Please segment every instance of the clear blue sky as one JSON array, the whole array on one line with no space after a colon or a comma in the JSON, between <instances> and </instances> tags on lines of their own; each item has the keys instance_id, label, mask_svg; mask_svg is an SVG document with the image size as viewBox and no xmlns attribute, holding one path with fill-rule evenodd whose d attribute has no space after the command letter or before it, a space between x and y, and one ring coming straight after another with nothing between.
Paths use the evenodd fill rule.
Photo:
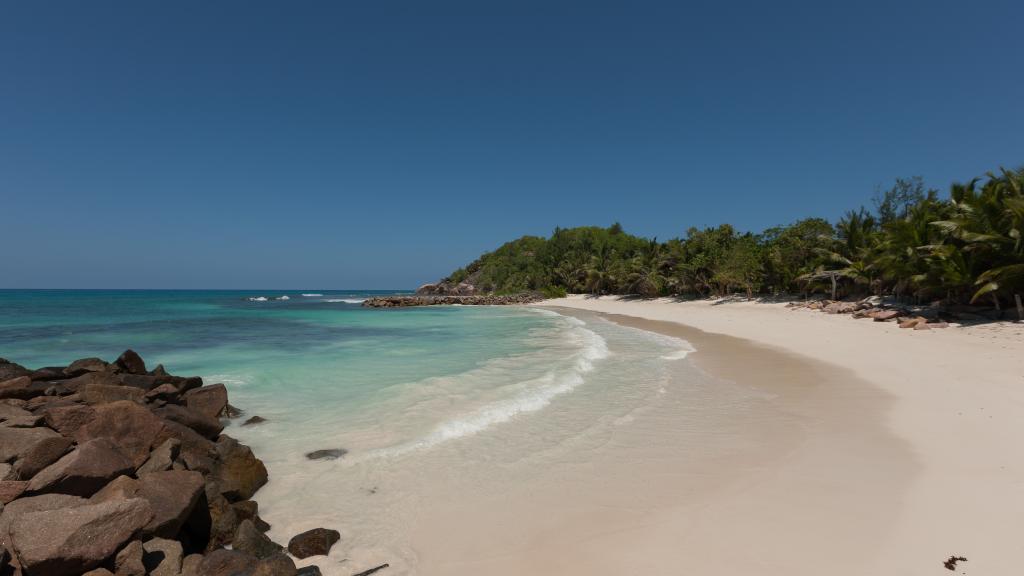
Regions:
<instances>
[{"instance_id":1,"label":"clear blue sky","mask_svg":"<svg viewBox=\"0 0 1024 576\"><path fill-rule=\"evenodd\" d=\"M0 287L405 288L429 281L516 236L549 233L554 227L621 222L629 232L666 239L688 228L728 222L750 231L814 215L835 218L899 176L920 175L939 189L996 168L1024 164L1024 47L1020 39L1024 2L905 1L893 2L603 2L465 1L133 2L0 1Z\"/></svg>"}]
</instances>

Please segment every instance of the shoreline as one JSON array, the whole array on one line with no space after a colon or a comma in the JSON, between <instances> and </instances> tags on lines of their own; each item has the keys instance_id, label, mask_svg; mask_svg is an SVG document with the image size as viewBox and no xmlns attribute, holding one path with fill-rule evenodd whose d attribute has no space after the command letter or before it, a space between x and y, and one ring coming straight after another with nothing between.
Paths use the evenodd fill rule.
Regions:
<instances>
[{"instance_id":1,"label":"shoreline","mask_svg":"<svg viewBox=\"0 0 1024 576\"><path fill-rule=\"evenodd\" d=\"M574 296L542 302L539 306L603 313L616 322L690 339L699 351L690 357L695 364L725 379L780 380L778 373L751 369L751 357L746 353L741 361L715 353L715 345L730 346L728 339L740 339L769 355L816 363L827 371L820 384L779 397L780 403L811 418L807 434L795 452L756 472L751 491L734 494L732 503L713 498L701 507L732 509L755 492L742 523L731 522L727 515L715 515L683 545L688 559L699 573L736 573L739 569L758 574L871 573L935 574L949 555L964 556L975 573L1010 573L1024 561L1024 551L1015 537L1024 530L1024 497L1019 490L1024 474L1013 442L1024 430L1017 416L1024 402L1024 325L1006 324L917 332L871 322L788 309L784 304L646 301ZM877 517L854 528L856 521L883 507L888 518ZM760 529L754 529L758 514L766 515ZM665 522L688 522L670 515ZM750 549L760 551L744 563Z\"/></svg>"}]
</instances>

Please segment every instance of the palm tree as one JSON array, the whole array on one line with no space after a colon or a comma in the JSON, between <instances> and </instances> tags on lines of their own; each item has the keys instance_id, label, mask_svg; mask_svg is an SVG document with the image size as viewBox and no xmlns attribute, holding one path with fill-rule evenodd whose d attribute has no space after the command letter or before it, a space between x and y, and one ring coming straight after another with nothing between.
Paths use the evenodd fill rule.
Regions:
<instances>
[{"instance_id":1,"label":"palm tree","mask_svg":"<svg viewBox=\"0 0 1024 576\"><path fill-rule=\"evenodd\" d=\"M615 285L615 277L613 267L613 262L614 250L609 248L605 243L598 247L596 254L592 255L586 269L586 287L589 292L595 295L600 295L605 293Z\"/></svg>"},{"instance_id":2,"label":"palm tree","mask_svg":"<svg viewBox=\"0 0 1024 576\"><path fill-rule=\"evenodd\" d=\"M665 276L663 272L667 262L662 253L661 246L655 238L649 242L648 246L644 252L635 256L630 261L626 287L629 292L648 297L658 296L661 292L665 283Z\"/></svg>"},{"instance_id":3,"label":"palm tree","mask_svg":"<svg viewBox=\"0 0 1024 576\"><path fill-rule=\"evenodd\" d=\"M988 179L978 191L977 178L966 184L955 184L951 190L953 217L932 223L945 234L948 243L970 254L976 267L973 273L976 290L971 299L972 303L987 294L991 295L994 305L999 308L999 293L1018 295L1024 288L1024 241L1021 236L1024 229L1024 170L1010 171L1003 169L1000 176L989 173Z\"/></svg>"}]
</instances>

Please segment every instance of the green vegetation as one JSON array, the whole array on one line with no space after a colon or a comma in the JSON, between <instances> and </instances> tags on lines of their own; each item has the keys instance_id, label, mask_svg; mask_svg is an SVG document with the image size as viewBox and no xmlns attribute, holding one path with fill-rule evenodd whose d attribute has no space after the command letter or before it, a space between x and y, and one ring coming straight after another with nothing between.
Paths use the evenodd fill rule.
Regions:
<instances>
[{"instance_id":1,"label":"green vegetation","mask_svg":"<svg viewBox=\"0 0 1024 576\"><path fill-rule=\"evenodd\" d=\"M507 293L535 290L553 296L566 293L720 296L739 292L747 295L824 292L835 296L885 294L920 302L939 300L960 304L988 298L997 306L1012 302L1014 294L1024 294L1024 168L952 185L949 199L940 199L937 190L926 189L920 178L901 179L875 199L874 210L860 209L849 212L833 225L821 218L809 218L754 234L739 232L727 224L701 230L691 227L684 236L663 243L626 234L621 226L556 229L550 238L527 236L501 246L445 279L449 283L469 282L484 292Z\"/></svg>"}]
</instances>

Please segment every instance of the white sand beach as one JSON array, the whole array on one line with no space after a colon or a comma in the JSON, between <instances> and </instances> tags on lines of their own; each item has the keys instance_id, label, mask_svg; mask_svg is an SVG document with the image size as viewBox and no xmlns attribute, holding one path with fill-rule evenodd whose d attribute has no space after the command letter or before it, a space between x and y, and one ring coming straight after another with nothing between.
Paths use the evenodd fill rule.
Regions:
<instances>
[{"instance_id":1,"label":"white sand beach","mask_svg":"<svg viewBox=\"0 0 1024 576\"><path fill-rule=\"evenodd\" d=\"M544 302L543 306L601 312L619 323L685 338L698 348L691 361L709 373L769 392L765 411L744 414L748 433L765 441L764 449L717 460L710 456L695 473L708 479L665 491L663 509L618 523L608 510L562 516L512 557L463 556L468 562L437 572L505 574L525 570L553 574L898 574L911 576L948 573L941 562L952 555L967 557L955 573L976 574L1017 574L1024 564L1024 366L1024 324L1005 323L927 331L900 330L898 326L763 303L572 297ZM651 490L667 490L655 480Z\"/></svg>"}]
</instances>

